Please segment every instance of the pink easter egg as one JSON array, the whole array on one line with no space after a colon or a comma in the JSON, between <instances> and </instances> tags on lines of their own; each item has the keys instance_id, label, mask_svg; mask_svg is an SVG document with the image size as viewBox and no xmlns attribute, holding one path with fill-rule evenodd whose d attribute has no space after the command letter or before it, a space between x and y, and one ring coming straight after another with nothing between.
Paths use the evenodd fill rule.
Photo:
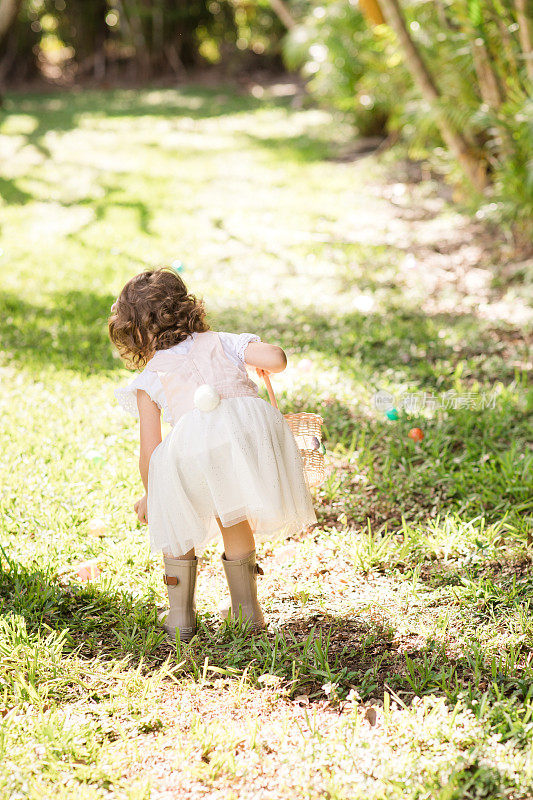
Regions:
<instances>
[{"instance_id":1,"label":"pink easter egg","mask_svg":"<svg viewBox=\"0 0 533 800\"><path fill-rule=\"evenodd\" d=\"M85 582L98 577L102 573L98 566L96 560L90 560L79 564L74 567L75 573L79 580Z\"/></svg>"}]
</instances>

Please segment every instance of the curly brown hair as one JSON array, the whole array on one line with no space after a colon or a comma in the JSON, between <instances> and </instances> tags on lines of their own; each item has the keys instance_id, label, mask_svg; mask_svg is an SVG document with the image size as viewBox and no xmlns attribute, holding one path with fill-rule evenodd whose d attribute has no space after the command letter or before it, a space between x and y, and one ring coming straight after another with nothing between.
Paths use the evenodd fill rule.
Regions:
<instances>
[{"instance_id":1,"label":"curly brown hair","mask_svg":"<svg viewBox=\"0 0 533 800\"><path fill-rule=\"evenodd\" d=\"M166 349L184 340L194 332L203 332L209 330L203 302L188 292L184 282L178 274L169 268L163 267L144 271L128 281L118 296L108 320L109 337L129 368L142 369L157 350Z\"/></svg>"}]
</instances>

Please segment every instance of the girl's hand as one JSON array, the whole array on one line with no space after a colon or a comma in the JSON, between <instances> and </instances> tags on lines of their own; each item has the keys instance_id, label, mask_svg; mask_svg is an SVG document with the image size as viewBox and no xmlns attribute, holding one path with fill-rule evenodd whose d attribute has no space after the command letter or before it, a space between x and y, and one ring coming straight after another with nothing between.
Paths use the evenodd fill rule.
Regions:
<instances>
[{"instance_id":1,"label":"girl's hand","mask_svg":"<svg viewBox=\"0 0 533 800\"><path fill-rule=\"evenodd\" d=\"M272 374L271 371L271 370L259 368L259 367L255 369L257 373L260 378L263 378L265 374L268 375Z\"/></svg>"},{"instance_id":2,"label":"girl's hand","mask_svg":"<svg viewBox=\"0 0 533 800\"><path fill-rule=\"evenodd\" d=\"M134 509L137 514L139 521L143 524L148 524L147 513L147 496L146 494L134 504Z\"/></svg>"}]
</instances>

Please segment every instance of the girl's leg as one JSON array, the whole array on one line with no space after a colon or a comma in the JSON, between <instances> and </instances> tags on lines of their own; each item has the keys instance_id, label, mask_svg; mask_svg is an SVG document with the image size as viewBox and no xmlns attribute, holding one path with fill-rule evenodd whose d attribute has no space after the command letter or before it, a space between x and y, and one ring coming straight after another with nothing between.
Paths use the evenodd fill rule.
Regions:
<instances>
[{"instance_id":1,"label":"girl's leg","mask_svg":"<svg viewBox=\"0 0 533 800\"><path fill-rule=\"evenodd\" d=\"M251 527L247 521L225 528L217 517L224 544L224 552L221 558L231 596L231 615L237 617L242 616L251 626L252 631L262 630L265 626L264 617L257 596L257 574L262 574L262 569L256 564L255 542ZM230 609L225 609L221 612L225 618L229 613Z\"/></svg>"},{"instance_id":2,"label":"girl's leg","mask_svg":"<svg viewBox=\"0 0 533 800\"><path fill-rule=\"evenodd\" d=\"M184 554L178 556L174 555L168 551L163 551L163 557L175 558L185 560L193 560L195 557L195 551L193 547L191 550Z\"/></svg>"},{"instance_id":3,"label":"girl's leg","mask_svg":"<svg viewBox=\"0 0 533 800\"><path fill-rule=\"evenodd\" d=\"M225 556L228 561L238 560L250 555L255 549L255 543L252 530L248 521L240 522L232 526L224 528L219 518L217 518L217 522L221 530L225 552Z\"/></svg>"}]
</instances>

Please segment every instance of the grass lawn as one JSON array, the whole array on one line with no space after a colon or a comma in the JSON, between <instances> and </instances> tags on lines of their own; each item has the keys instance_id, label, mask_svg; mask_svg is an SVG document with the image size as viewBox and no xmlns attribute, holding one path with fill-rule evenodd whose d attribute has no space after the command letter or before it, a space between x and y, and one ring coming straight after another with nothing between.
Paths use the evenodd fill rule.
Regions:
<instances>
[{"instance_id":1,"label":"grass lawn","mask_svg":"<svg viewBox=\"0 0 533 800\"><path fill-rule=\"evenodd\" d=\"M348 130L325 112L293 104L290 96L268 89L259 98L224 87L7 96L0 124L1 194L0 311L1 361L0 798L259 798L389 800L533 797L533 663L531 477L527 407L527 315L519 268L502 281L504 245L449 205L439 184L422 180L390 156L357 156ZM217 544L202 558L198 589L199 633L188 646L170 642L156 626L157 609L165 604L160 557L153 557L131 506L142 490L137 471L137 423L118 408L112 390L129 378L107 341L106 313L125 280L144 267L183 259L188 286L205 299L214 329L255 332L287 349L290 367L273 381L283 410L318 410L325 420L329 477L315 494L319 527L290 541L266 543L259 548L261 597L269 620L269 632L251 639L238 625L220 627L216 611L226 592ZM77 581L68 567L95 557L102 575L88 584ZM392 394L400 417L390 422L375 403L376 392ZM418 444L406 435L415 426L426 434Z\"/></svg>"}]
</instances>

